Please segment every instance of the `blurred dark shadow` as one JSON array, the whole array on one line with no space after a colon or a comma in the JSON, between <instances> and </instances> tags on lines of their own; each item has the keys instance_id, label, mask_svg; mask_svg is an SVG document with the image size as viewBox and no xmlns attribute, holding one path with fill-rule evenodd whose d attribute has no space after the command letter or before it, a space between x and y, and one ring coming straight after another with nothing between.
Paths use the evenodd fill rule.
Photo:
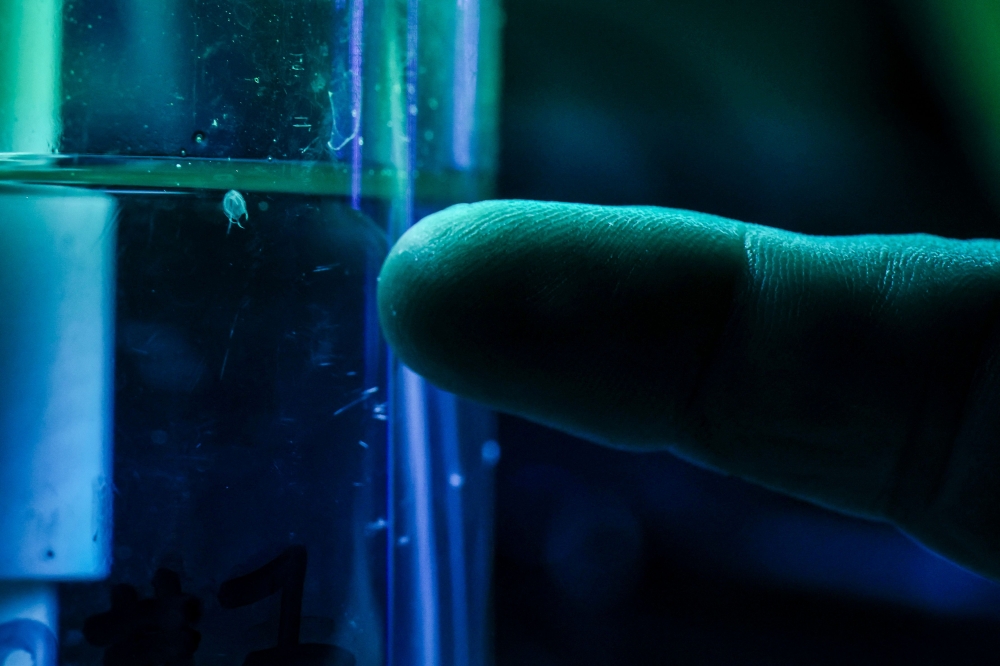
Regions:
<instances>
[{"instance_id":1,"label":"blurred dark shadow","mask_svg":"<svg viewBox=\"0 0 1000 666\"><path fill-rule=\"evenodd\" d=\"M500 196L608 204L643 204L688 208L813 234L928 232L958 238L997 236L1000 223L962 133L960 112L940 81L902 2L814 0L506 0L507 19ZM889 527L845 517L697 468L667 455L639 455L607 450L511 417L502 417L498 494L496 641L498 665L984 663L1000 648L1000 588L937 557Z\"/></svg>"}]
</instances>

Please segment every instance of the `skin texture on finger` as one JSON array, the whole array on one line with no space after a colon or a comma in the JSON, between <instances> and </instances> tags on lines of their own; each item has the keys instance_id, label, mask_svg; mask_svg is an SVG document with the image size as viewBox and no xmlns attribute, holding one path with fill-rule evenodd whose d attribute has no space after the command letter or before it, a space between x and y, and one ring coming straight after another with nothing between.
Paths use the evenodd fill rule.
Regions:
<instances>
[{"instance_id":1,"label":"skin texture on finger","mask_svg":"<svg viewBox=\"0 0 1000 666\"><path fill-rule=\"evenodd\" d=\"M648 208L615 208L530 202L490 202L448 209L417 224L392 249L380 276L379 313L387 339L404 362L438 386L495 407L608 445L637 449L668 449L686 458L840 510L893 521L935 549L980 572L1000 579L1000 426L996 353L1000 287L1000 245L992 241L954 241L928 236L809 237L691 212Z\"/></svg>"}]
</instances>

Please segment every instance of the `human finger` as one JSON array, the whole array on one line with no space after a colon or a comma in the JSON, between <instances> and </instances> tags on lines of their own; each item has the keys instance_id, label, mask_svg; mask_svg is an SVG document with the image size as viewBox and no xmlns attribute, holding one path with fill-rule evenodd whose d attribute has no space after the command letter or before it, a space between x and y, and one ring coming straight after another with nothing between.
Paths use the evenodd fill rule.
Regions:
<instances>
[{"instance_id":1,"label":"human finger","mask_svg":"<svg viewBox=\"0 0 1000 666\"><path fill-rule=\"evenodd\" d=\"M810 237L697 213L655 208L614 208L532 202L490 202L448 209L415 225L392 250L380 276L379 309L387 339L404 362L439 386L496 407L609 445L643 449L667 449L689 459L840 510L893 521L935 549L977 570L1000 579L1000 398L997 369L1000 244L990 241L955 241L923 235L897 236Z\"/></svg>"}]
</instances>

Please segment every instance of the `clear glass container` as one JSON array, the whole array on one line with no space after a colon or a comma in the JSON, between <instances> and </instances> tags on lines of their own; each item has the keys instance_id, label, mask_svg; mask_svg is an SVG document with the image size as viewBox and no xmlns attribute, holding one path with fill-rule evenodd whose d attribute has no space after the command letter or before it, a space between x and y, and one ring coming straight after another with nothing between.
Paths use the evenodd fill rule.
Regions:
<instances>
[{"instance_id":1,"label":"clear glass container","mask_svg":"<svg viewBox=\"0 0 1000 666\"><path fill-rule=\"evenodd\" d=\"M490 415L430 386L391 357L379 334L375 305L376 277L388 247L413 221L444 206L489 197L495 165L500 9L493 0L0 0L0 290L8 317L0 342L0 578L0 664L71 665L473 665L489 663L488 612L493 467L499 455Z\"/></svg>"}]
</instances>

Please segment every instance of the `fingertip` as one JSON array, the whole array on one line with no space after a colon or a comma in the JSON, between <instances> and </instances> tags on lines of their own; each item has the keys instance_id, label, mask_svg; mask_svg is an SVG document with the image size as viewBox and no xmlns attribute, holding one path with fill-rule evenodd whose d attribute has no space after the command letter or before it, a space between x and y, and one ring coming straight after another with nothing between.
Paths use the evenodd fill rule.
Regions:
<instances>
[{"instance_id":1,"label":"fingertip","mask_svg":"<svg viewBox=\"0 0 1000 666\"><path fill-rule=\"evenodd\" d=\"M423 219L399 240L382 268L378 292L379 312L385 337L400 360L439 387L499 408L605 441L625 445L663 439L664 422L674 422L673 409L652 409L651 402L670 403L689 384L720 332L731 305L734 280L743 260L738 223L702 214L663 209L617 208L529 201L492 201L450 208Z\"/></svg>"},{"instance_id":2,"label":"fingertip","mask_svg":"<svg viewBox=\"0 0 1000 666\"><path fill-rule=\"evenodd\" d=\"M471 229L481 222L484 213L497 208L497 201L476 204L458 204L425 217L405 232L391 249L380 271L377 293L379 318L385 336L391 348L403 362L415 369L426 366L425 357L433 353L437 336L427 329L426 314L440 302L441 288L435 284L445 282L454 276L457 261L462 258L461 241L468 238Z\"/></svg>"}]
</instances>

